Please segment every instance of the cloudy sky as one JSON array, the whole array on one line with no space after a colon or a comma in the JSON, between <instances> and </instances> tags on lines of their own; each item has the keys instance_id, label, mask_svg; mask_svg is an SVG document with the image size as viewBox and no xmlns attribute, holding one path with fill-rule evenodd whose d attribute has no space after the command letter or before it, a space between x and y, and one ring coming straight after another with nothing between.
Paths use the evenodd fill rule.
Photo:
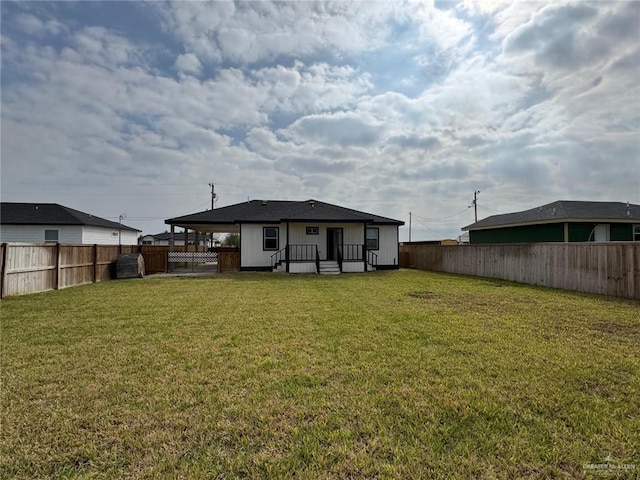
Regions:
<instances>
[{"instance_id":1,"label":"cloudy sky","mask_svg":"<svg viewBox=\"0 0 640 480\"><path fill-rule=\"evenodd\" d=\"M316 199L407 221L412 211L412 239L456 238L463 226L473 222L472 193L478 189L478 217L526 209L557 200L640 201L640 1L504 2L483 0L419 2L175 2L1 2L1 201L55 202L113 220L126 213L125 223L150 234L165 230L164 219L210 208L211 181L218 195L217 207L253 199ZM402 228L401 239L407 239L408 227Z\"/></svg>"}]
</instances>

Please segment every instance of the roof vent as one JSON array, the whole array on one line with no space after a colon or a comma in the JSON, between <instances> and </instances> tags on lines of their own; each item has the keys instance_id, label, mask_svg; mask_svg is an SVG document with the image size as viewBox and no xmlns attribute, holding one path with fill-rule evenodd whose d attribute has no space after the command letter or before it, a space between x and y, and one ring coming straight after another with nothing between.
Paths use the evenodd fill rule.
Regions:
<instances>
[{"instance_id":1,"label":"roof vent","mask_svg":"<svg viewBox=\"0 0 640 480\"><path fill-rule=\"evenodd\" d=\"M313 200L312 199L309 203L312 208L316 207L315 206L315 201Z\"/></svg>"},{"instance_id":2,"label":"roof vent","mask_svg":"<svg viewBox=\"0 0 640 480\"><path fill-rule=\"evenodd\" d=\"M267 204L267 200L262 200L261 204L262 206L266 206Z\"/></svg>"},{"instance_id":3,"label":"roof vent","mask_svg":"<svg viewBox=\"0 0 640 480\"><path fill-rule=\"evenodd\" d=\"M630 205L629 201L626 202L627 210L627 217L630 217Z\"/></svg>"},{"instance_id":4,"label":"roof vent","mask_svg":"<svg viewBox=\"0 0 640 480\"><path fill-rule=\"evenodd\" d=\"M552 211L552 215L556 215L556 208L554 207Z\"/></svg>"}]
</instances>

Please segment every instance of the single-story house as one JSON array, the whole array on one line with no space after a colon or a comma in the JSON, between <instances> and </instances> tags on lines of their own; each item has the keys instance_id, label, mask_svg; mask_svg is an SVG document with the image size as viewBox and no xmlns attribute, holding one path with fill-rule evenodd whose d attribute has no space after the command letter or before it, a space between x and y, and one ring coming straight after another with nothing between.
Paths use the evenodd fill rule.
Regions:
<instances>
[{"instance_id":1,"label":"single-story house","mask_svg":"<svg viewBox=\"0 0 640 480\"><path fill-rule=\"evenodd\" d=\"M503 243L552 242L577 242L640 241L640 205L619 202L569 201L558 201L524 211L492 216L466 226L462 230L469 231L470 244Z\"/></svg>"},{"instance_id":2,"label":"single-story house","mask_svg":"<svg viewBox=\"0 0 640 480\"><path fill-rule=\"evenodd\" d=\"M72 244L128 245L136 245L140 230L54 203L25 203L4 202L0 204L0 242L40 243L53 242Z\"/></svg>"},{"instance_id":3,"label":"single-story house","mask_svg":"<svg viewBox=\"0 0 640 480\"><path fill-rule=\"evenodd\" d=\"M168 246L170 242L170 237L171 235L169 231L157 234L151 234L140 236L138 240L139 245ZM174 245L179 246L185 246L185 232L176 233L174 235ZM197 240L198 246L206 246L207 239L202 236L198 236ZM188 245L196 245L196 236L192 234L187 239Z\"/></svg>"},{"instance_id":4,"label":"single-story house","mask_svg":"<svg viewBox=\"0 0 640 480\"><path fill-rule=\"evenodd\" d=\"M206 233L240 233L239 260L239 270L285 271L292 273L323 273L362 272L377 269L393 269L399 267L399 228L404 222L315 200L297 201L253 200L216 209L165 220L172 230L177 226Z\"/></svg>"}]
</instances>

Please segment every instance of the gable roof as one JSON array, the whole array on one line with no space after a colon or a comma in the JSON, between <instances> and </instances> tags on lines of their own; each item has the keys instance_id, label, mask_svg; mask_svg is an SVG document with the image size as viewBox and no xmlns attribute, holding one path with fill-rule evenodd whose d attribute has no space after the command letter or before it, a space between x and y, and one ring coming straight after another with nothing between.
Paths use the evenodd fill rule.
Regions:
<instances>
[{"instance_id":1,"label":"gable roof","mask_svg":"<svg viewBox=\"0 0 640 480\"><path fill-rule=\"evenodd\" d=\"M165 224L176 225L233 225L241 223L265 223L298 222L366 223L375 224L404 225L402 221L367 213L314 200L301 201L253 200L215 209L165 220Z\"/></svg>"},{"instance_id":2,"label":"gable roof","mask_svg":"<svg viewBox=\"0 0 640 480\"><path fill-rule=\"evenodd\" d=\"M640 205L617 202L571 201L557 201L538 207L524 211L492 216L469 225L462 228L462 230L476 230L499 227L505 227L549 223L572 222L609 222L614 221L618 223L640 223Z\"/></svg>"},{"instance_id":3,"label":"gable roof","mask_svg":"<svg viewBox=\"0 0 640 480\"><path fill-rule=\"evenodd\" d=\"M24 203L2 202L0 205L0 224L5 225L67 225L88 226L119 229L140 232L140 230L108 220L67 207L53 203Z\"/></svg>"}]
</instances>

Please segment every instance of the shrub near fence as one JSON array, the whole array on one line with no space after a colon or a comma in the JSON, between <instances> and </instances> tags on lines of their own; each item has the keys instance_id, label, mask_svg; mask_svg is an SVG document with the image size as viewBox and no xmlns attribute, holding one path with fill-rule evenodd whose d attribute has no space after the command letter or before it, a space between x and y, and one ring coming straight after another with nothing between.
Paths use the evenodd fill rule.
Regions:
<instances>
[{"instance_id":1,"label":"shrub near fence","mask_svg":"<svg viewBox=\"0 0 640 480\"><path fill-rule=\"evenodd\" d=\"M112 278L111 271L119 253L135 253L138 249L137 245L107 245L37 244L1 244L0 249L0 297L28 294L108 280Z\"/></svg>"},{"instance_id":2,"label":"shrub near fence","mask_svg":"<svg viewBox=\"0 0 640 480\"><path fill-rule=\"evenodd\" d=\"M604 243L546 243L512 244L462 245L455 246L402 244L400 248L400 266L435 271L504 279L517 282L576 291L636 299L640 299L640 242L608 242Z\"/></svg>"}]
</instances>

